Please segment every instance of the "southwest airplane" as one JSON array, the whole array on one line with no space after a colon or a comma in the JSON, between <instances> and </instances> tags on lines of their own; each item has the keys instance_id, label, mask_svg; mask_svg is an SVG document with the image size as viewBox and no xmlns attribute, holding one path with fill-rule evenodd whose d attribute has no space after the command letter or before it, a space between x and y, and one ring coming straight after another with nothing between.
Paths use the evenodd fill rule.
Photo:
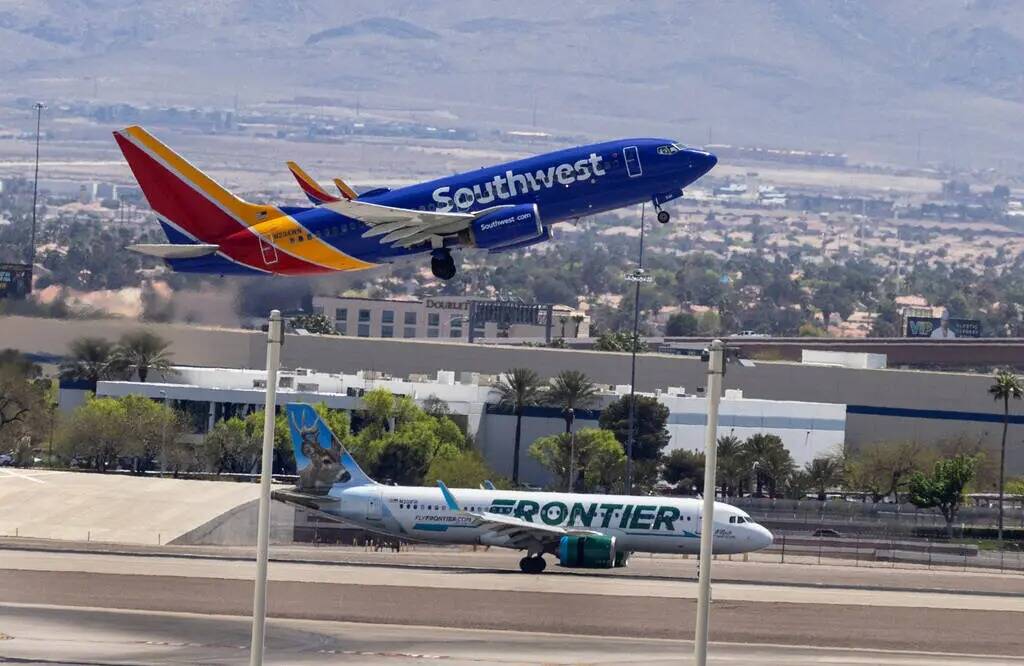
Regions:
<instances>
[{"instance_id":1,"label":"southwest airplane","mask_svg":"<svg viewBox=\"0 0 1024 666\"><path fill-rule=\"evenodd\" d=\"M654 203L660 223L669 222L669 213L660 205L683 195L683 189L708 172L718 162L716 156L666 139L636 138L582 146L484 168L394 190L379 188L359 194L336 178L341 197L327 194L293 162L288 165L314 206L298 207L251 203L237 197L137 125L113 133L142 190L167 235L169 243L132 245L129 249L164 259L173 270L192 273L301 275L366 269L412 255L430 255L433 275L446 281L457 273L452 249L473 247L499 253L549 240L551 224L648 201Z\"/></svg>"},{"instance_id":2,"label":"southwest airplane","mask_svg":"<svg viewBox=\"0 0 1024 666\"><path fill-rule=\"evenodd\" d=\"M701 528L701 499L495 490L489 483L486 489L448 489L440 480L437 488L381 485L367 476L310 404L291 403L286 408L299 477L294 489L274 490L273 498L310 509L337 520L392 537L443 544L478 544L527 551L519 564L523 573L540 573L547 567L543 554L554 554L562 567L605 568L625 566L631 552L698 554ZM713 553L734 554L763 549L773 542L772 534L743 511L727 504L715 503Z\"/></svg>"}]
</instances>

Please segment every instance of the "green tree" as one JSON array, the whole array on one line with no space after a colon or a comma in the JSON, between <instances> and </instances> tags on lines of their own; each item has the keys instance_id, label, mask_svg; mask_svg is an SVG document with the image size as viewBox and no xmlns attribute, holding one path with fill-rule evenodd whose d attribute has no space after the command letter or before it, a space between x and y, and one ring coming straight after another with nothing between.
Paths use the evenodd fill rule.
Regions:
<instances>
[{"instance_id":1,"label":"green tree","mask_svg":"<svg viewBox=\"0 0 1024 666\"><path fill-rule=\"evenodd\" d=\"M574 490L581 492L607 491L622 485L625 457L621 446L610 431L592 428L584 428L575 433L575 456L576 484ZM530 447L528 454L556 476L556 488L568 487L570 469L571 435L564 433L538 438Z\"/></svg>"},{"instance_id":2,"label":"green tree","mask_svg":"<svg viewBox=\"0 0 1024 666\"><path fill-rule=\"evenodd\" d=\"M691 494L691 490L695 489L696 493L703 494L704 488L705 457L703 453L699 453L683 449L675 449L664 457L662 463L662 477L667 483L675 485L677 494L687 495Z\"/></svg>"},{"instance_id":3,"label":"green tree","mask_svg":"<svg viewBox=\"0 0 1024 666\"><path fill-rule=\"evenodd\" d=\"M905 488L910 476L917 471L921 471L926 463L927 453L921 445L915 442L880 442L866 446L858 452L846 452L843 466L847 487L869 493L874 504L891 495L896 500L901 489Z\"/></svg>"},{"instance_id":4,"label":"green tree","mask_svg":"<svg viewBox=\"0 0 1024 666\"><path fill-rule=\"evenodd\" d=\"M631 332L619 331L606 331L601 333L595 342L594 347L595 351L627 352L631 352L635 349L636 353L645 353L649 351L648 343L638 335L635 339Z\"/></svg>"},{"instance_id":5,"label":"green tree","mask_svg":"<svg viewBox=\"0 0 1024 666\"><path fill-rule=\"evenodd\" d=\"M744 456L756 470L756 496L762 497L765 483L767 483L770 497L775 497L779 489L784 487L789 475L793 473L795 466L791 456L784 446L781 438L774 434L758 433L748 438L744 444Z\"/></svg>"},{"instance_id":6,"label":"green tree","mask_svg":"<svg viewBox=\"0 0 1024 666\"><path fill-rule=\"evenodd\" d=\"M100 472L105 472L115 465L124 445L126 425L126 413L123 405L118 399L91 397L73 411L62 428L57 444L59 453L70 462L85 463Z\"/></svg>"},{"instance_id":7,"label":"green tree","mask_svg":"<svg viewBox=\"0 0 1024 666\"><path fill-rule=\"evenodd\" d=\"M0 451L13 453L17 464L28 464L32 459L31 450L34 444L33 436L41 432L48 432L52 426L53 412L49 395L50 381L41 379L32 379L39 374L39 367L21 355L4 351L0 360Z\"/></svg>"},{"instance_id":8,"label":"green tree","mask_svg":"<svg viewBox=\"0 0 1024 666\"><path fill-rule=\"evenodd\" d=\"M1015 374L1007 370L1000 370L995 376L993 384L987 390L994 400L1002 401L1004 410L1000 453L998 497L998 539L1001 544L1003 539L1004 513L1005 471L1006 445L1009 420L1009 406L1011 398L1018 400L1024 397L1024 386Z\"/></svg>"},{"instance_id":9,"label":"green tree","mask_svg":"<svg viewBox=\"0 0 1024 666\"><path fill-rule=\"evenodd\" d=\"M146 382L150 370L163 374L168 373L171 369L169 343L158 335L146 330L132 332L123 335L114 354L116 364L129 370L137 372L140 382Z\"/></svg>"},{"instance_id":10,"label":"green tree","mask_svg":"<svg viewBox=\"0 0 1024 666\"><path fill-rule=\"evenodd\" d=\"M513 454L513 468L512 481L514 485L519 485L519 473L521 438L521 425L523 413L526 407L537 404L541 399L543 392L543 384L536 372L528 368L513 368L504 373L496 386L499 396L499 404L511 408L516 417Z\"/></svg>"},{"instance_id":11,"label":"green tree","mask_svg":"<svg viewBox=\"0 0 1024 666\"><path fill-rule=\"evenodd\" d=\"M736 496L740 493L743 482L749 480L751 472L750 462L746 457L743 442L737 437L730 435L718 437L717 444L717 477L722 488L723 496L730 497Z\"/></svg>"},{"instance_id":12,"label":"green tree","mask_svg":"<svg viewBox=\"0 0 1024 666\"><path fill-rule=\"evenodd\" d=\"M844 478L841 459L835 456L825 456L814 459L806 464L803 471L806 476L807 485L817 491L819 501L825 501L827 490L842 483Z\"/></svg>"},{"instance_id":13,"label":"green tree","mask_svg":"<svg viewBox=\"0 0 1024 666\"><path fill-rule=\"evenodd\" d=\"M203 440L201 451L206 467L218 475L225 472L234 473L250 473L255 469L260 457L262 445L262 436L257 436L253 425L238 417L233 417L229 419L218 421Z\"/></svg>"},{"instance_id":14,"label":"green tree","mask_svg":"<svg viewBox=\"0 0 1024 666\"><path fill-rule=\"evenodd\" d=\"M452 454L438 455L433 458L426 473L426 481L433 482L440 480L452 488L478 488L485 480L496 481L496 475L483 458L477 451L469 450Z\"/></svg>"},{"instance_id":15,"label":"green tree","mask_svg":"<svg viewBox=\"0 0 1024 666\"><path fill-rule=\"evenodd\" d=\"M143 396L130 395L119 399L125 421L122 427L124 439L120 454L133 457L132 472L139 473L147 471L153 461L166 462L167 453L183 432L185 427L184 418L172 408Z\"/></svg>"},{"instance_id":16,"label":"green tree","mask_svg":"<svg viewBox=\"0 0 1024 666\"><path fill-rule=\"evenodd\" d=\"M670 436L666 426L670 410L653 396L636 396L633 456L634 461L659 461L663 450L670 440ZM603 429L612 431L624 450L627 446L629 433L629 415L631 399L628 394L610 404L603 410L599 419L599 425Z\"/></svg>"},{"instance_id":17,"label":"green tree","mask_svg":"<svg viewBox=\"0 0 1024 666\"><path fill-rule=\"evenodd\" d=\"M911 476L908 488L911 503L921 508L938 508L946 522L947 537L953 538L953 525L963 500L965 489L974 477L980 459L976 456L958 455L951 458L944 458L936 461L931 476L917 471Z\"/></svg>"},{"instance_id":18,"label":"green tree","mask_svg":"<svg viewBox=\"0 0 1024 666\"><path fill-rule=\"evenodd\" d=\"M87 382L91 390L95 392L96 386L99 381L109 379L117 375L115 351L115 345L106 339L95 337L82 337L72 341L69 346L69 354L65 361L61 363L60 370L61 378L67 380L79 380Z\"/></svg>"},{"instance_id":19,"label":"green tree","mask_svg":"<svg viewBox=\"0 0 1024 666\"><path fill-rule=\"evenodd\" d=\"M697 335L700 327L700 323L696 316L687 312L678 312L670 316L666 323L665 332L665 336L693 336Z\"/></svg>"},{"instance_id":20,"label":"green tree","mask_svg":"<svg viewBox=\"0 0 1024 666\"><path fill-rule=\"evenodd\" d=\"M571 418L568 411L589 407L594 402L598 394L598 388L585 373L573 370L565 370L556 375L544 396L544 402L560 408L565 420L567 434L571 428Z\"/></svg>"},{"instance_id":21,"label":"green tree","mask_svg":"<svg viewBox=\"0 0 1024 666\"><path fill-rule=\"evenodd\" d=\"M295 316L290 320L290 324L293 329L301 329L313 334L330 335L337 335L337 331L331 320L321 313L312 313Z\"/></svg>"}]
</instances>

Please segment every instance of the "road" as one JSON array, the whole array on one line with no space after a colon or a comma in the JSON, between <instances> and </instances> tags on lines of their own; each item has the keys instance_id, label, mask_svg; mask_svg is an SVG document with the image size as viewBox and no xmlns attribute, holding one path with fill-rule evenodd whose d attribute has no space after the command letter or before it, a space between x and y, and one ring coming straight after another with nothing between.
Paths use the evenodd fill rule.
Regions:
<instances>
[{"instance_id":1,"label":"road","mask_svg":"<svg viewBox=\"0 0 1024 666\"><path fill-rule=\"evenodd\" d=\"M269 613L274 619L270 648L285 663L316 663L317 650L339 650L353 664L413 659L408 654L439 655L463 664L481 660L515 663L605 663L673 661L693 635L695 583L653 575L594 575L555 572L537 576L480 567L475 555L449 552L442 569L408 561L393 567L384 554L368 554L364 562L273 562L270 568ZM851 572L842 567L808 567L733 563L748 579L716 583L711 632L720 663L818 663L825 659L833 663L1024 663L1013 659L985 660L976 655L1024 656L1024 602L1015 589L1020 577L961 575L970 585L961 590L942 589L945 573L929 591L883 584L890 578L875 569ZM83 643L78 634L102 636L93 663L158 663L133 649L114 647L166 642L166 658L191 663L188 650L206 650L203 663L237 663L249 627L242 618L251 611L253 563L230 558L25 550L0 549L0 631L13 638L0 642L0 659L67 660L58 647ZM772 573L813 569L819 583L772 581ZM840 579L859 578L866 586L835 586L820 578L831 570ZM519 642L540 651L520 651ZM769 584L757 581L757 567ZM370 654L363 662L352 651ZM68 636L65 643L45 636Z\"/></svg>"}]
</instances>

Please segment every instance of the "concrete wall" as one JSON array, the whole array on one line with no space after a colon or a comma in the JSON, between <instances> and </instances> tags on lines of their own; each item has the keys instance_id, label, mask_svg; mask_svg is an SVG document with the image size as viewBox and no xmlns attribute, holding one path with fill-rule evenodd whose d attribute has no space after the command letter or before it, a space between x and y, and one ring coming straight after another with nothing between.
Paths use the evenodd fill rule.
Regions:
<instances>
[{"instance_id":1,"label":"concrete wall","mask_svg":"<svg viewBox=\"0 0 1024 666\"><path fill-rule=\"evenodd\" d=\"M846 443L854 447L877 441L914 439L928 441L969 437L994 450L1001 434L1001 410L987 394L990 376L918 371L857 369L807 366L792 363L758 362L755 367L729 366L724 386L744 390L745 397L847 404ZM514 366L530 367L546 378L566 369L584 370L595 381L610 385L628 382L630 359L629 354L568 350L480 346L455 343L318 336L286 336L282 362L289 367L307 367L329 372L367 370L382 370L401 376L444 369L495 374ZM174 325L155 325L149 327L172 342L175 363L225 367L261 367L265 361L265 333ZM140 325L122 320L68 321L13 317L0 318L0 337L23 352L64 355L71 340L84 335L97 335L114 339ZM667 386L685 386L690 393L705 384L705 368L697 358L648 354L637 358L637 388L648 391ZM1024 474L1024 417L1017 415L1010 429L1007 457L1008 474Z\"/></svg>"}]
</instances>

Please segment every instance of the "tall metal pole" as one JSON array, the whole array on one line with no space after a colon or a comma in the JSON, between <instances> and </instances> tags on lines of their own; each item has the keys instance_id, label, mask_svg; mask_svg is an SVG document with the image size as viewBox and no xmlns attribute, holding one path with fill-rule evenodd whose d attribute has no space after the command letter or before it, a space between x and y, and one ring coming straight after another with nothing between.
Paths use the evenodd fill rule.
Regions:
<instances>
[{"instance_id":1,"label":"tall metal pole","mask_svg":"<svg viewBox=\"0 0 1024 666\"><path fill-rule=\"evenodd\" d=\"M625 491L627 495L632 494L633 476L633 452L635 437L635 422L636 416L635 393L636 371L636 357L638 342L638 336L640 283L644 281L643 264L645 225L644 221L645 211L645 204L642 204L641 213L641 227L638 263L638 267L633 276L635 283L634 313L633 330L631 344L631 365L630 398L628 421L626 475Z\"/></svg>"},{"instance_id":2,"label":"tall metal pole","mask_svg":"<svg viewBox=\"0 0 1024 666\"><path fill-rule=\"evenodd\" d=\"M696 666L705 666L707 661L707 650L709 619L712 545L714 532L714 504L716 492L717 439L718 416L724 370L724 345L721 340L714 340L711 344L708 364L708 384L707 388L708 406L705 442L705 470L701 529L700 534L700 556L698 586L698 600L694 650Z\"/></svg>"},{"instance_id":3,"label":"tall metal pole","mask_svg":"<svg viewBox=\"0 0 1024 666\"><path fill-rule=\"evenodd\" d=\"M567 410L567 416L569 425L570 445L570 457L568 485L567 492L573 492L574 488L575 474L575 438L574 421L575 415L573 407Z\"/></svg>"},{"instance_id":4,"label":"tall metal pole","mask_svg":"<svg viewBox=\"0 0 1024 666\"><path fill-rule=\"evenodd\" d=\"M167 415L165 410L162 416L160 463L160 478L164 476L167 465L166 454L166 437ZM168 406L167 404L166 391L161 389L159 392L162 398L162 407L166 410Z\"/></svg>"},{"instance_id":5,"label":"tall metal pole","mask_svg":"<svg viewBox=\"0 0 1024 666\"><path fill-rule=\"evenodd\" d=\"M32 218L30 245L30 256L29 263L31 276L31 270L35 263L36 251L37 209L38 181L40 153L41 115L41 111L46 107L42 102L37 102L33 105L37 112L36 144L35 149L35 169L33 189ZM31 291L31 283L28 290Z\"/></svg>"},{"instance_id":6,"label":"tall metal pole","mask_svg":"<svg viewBox=\"0 0 1024 666\"><path fill-rule=\"evenodd\" d=\"M281 344L283 340L282 319L280 310L272 310L270 314L267 343L267 375L262 456L261 481L259 505L257 551L257 569L255 581L253 621L250 658L250 666L261 666L263 662L266 610L267 572L269 541L271 484L273 455L277 378L280 361Z\"/></svg>"}]
</instances>

